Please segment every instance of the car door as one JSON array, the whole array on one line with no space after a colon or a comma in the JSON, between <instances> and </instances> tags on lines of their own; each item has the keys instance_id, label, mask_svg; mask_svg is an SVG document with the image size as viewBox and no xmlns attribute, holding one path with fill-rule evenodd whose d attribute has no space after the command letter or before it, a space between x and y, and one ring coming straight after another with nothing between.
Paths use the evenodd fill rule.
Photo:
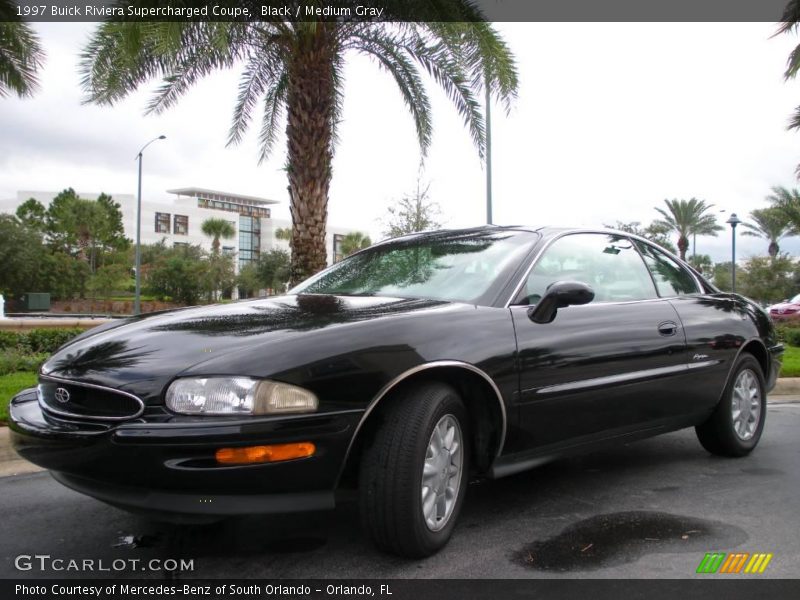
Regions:
<instances>
[{"instance_id":1,"label":"car door","mask_svg":"<svg viewBox=\"0 0 800 600\"><path fill-rule=\"evenodd\" d=\"M682 265L654 246L637 240L637 246L654 278L660 296L668 299L679 315L687 341L687 364L686 381L682 387L687 391L674 399L677 410L690 414L701 414L713 409L720 397L734 359L752 331L746 304L737 302L728 295L704 291L695 277Z\"/></svg>"},{"instance_id":2,"label":"car door","mask_svg":"<svg viewBox=\"0 0 800 600\"><path fill-rule=\"evenodd\" d=\"M554 240L537 260L511 307L518 347L520 450L585 441L652 426L673 414L674 382L686 367L684 333L677 313L669 301L658 296L652 279L636 247L627 237L598 233L571 233ZM552 323L540 324L531 321L527 313L554 281L581 281L591 286L596 294L593 301L585 305L560 308Z\"/></svg>"}]
</instances>

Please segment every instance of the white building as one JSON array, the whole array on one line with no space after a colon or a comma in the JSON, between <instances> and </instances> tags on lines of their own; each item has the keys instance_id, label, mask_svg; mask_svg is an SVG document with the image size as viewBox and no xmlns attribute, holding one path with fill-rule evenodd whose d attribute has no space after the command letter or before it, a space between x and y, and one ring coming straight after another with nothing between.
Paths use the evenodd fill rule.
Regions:
<instances>
[{"instance_id":1,"label":"white building","mask_svg":"<svg viewBox=\"0 0 800 600\"><path fill-rule=\"evenodd\" d=\"M279 203L275 200L195 187L166 190L169 195L155 200L143 198L141 216L141 244L153 244L165 239L167 244L178 245L186 244L199 245L207 250L211 249L212 239L201 232L202 223L211 218L220 218L229 221L235 228L236 234L233 238L219 240L222 250L237 255L237 269L256 258L260 253L275 248L289 249L288 241L275 239L275 231L280 228L291 228L291 221L272 218L270 206ZM136 196L132 194L112 193L111 198L121 206L125 235L133 241L136 237ZM0 200L0 212L15 214L17 207L33 197L46 207L59 192L19 191L14 199ZM329 264L341 258L339 244L342 237L353 230L344 228L328 226L326 244ZM78 192L79 197L93 200L99 197L98 193Z\"/></svg>"}]
</instances>

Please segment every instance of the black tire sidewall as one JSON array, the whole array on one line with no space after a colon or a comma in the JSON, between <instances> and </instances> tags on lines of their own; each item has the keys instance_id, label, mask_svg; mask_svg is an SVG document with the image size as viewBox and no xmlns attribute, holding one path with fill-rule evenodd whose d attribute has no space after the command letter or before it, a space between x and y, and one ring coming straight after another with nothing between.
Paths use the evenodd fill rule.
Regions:
<instances>
[{"instance_id":1,"label":"black tire sidewall","mask_svg":"<svg viewBox=\"0 0 800 600\"><path fill-rule=\"evenodd\" d=\"M466 411L460 399L452 389L447 388L440 397L439 401L428 405L429 409L425 429L420 431L414 455L415 468L417 472L412 488L409 492L412 496L411 504L414 515L415 536L422 547L428 548L431 553L444 546L448 541L457 522L467 488L469 467L469 424ZM462 440L462 456L461 479L454 509L446 525L438 531L431 531L427 526L423 516L421 495L422 487L422 471L430 438L434 428L441 418L449 414L455 417L461 430Z\"/></svg>"},{"instance_id":2,"label":"black tire sidewall","mask_svg":"<svg viewBox=\"0 0 800 600\"><path fill-rule=\"evenodd\" d=\"M739 359L726 388L718 409L718 430L724 438L724 442L744 453L748 453L754 449L758 443L762 434L766 418L766 386L760 363L752 356L748 354ZM753 436L748 440L743 440L735 433L731 411L731 406L735 384L740 374L745 370L750 370L756 378L760 391L760 413L759 422Z\"/></svg>"}]
</instances>

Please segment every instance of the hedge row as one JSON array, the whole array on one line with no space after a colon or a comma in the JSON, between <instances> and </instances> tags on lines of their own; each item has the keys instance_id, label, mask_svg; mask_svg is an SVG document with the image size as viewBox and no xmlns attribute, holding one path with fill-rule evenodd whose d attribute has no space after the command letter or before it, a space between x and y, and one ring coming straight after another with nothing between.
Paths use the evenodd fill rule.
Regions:
<instances>
[{"instance_id":1,"label":"hedge row","mask_svg":"<svg viewBox=\"0 0 800 600\"><path fill-rule=\"evenodd\" d=\"M69 328L67 329L35 329L25 332L14 332L0 331L0 352L8 352L24 354L50 354L85 330L78 328Z\"/></svg>"}]
</instances>

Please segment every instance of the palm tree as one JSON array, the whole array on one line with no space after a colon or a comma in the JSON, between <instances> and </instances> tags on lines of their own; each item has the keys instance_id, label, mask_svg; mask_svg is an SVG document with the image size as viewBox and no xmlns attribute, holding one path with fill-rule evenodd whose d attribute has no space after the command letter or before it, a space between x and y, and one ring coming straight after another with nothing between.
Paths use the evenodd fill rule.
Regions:
<instances>
[{"instance_id":1,"label":"palm tree","mask_svg":"<svg viewBox=\"0 0 800 600\"><path fill-rule=\"evenodd\" d=\"M290 241L292 236L292 232L291 228L276 228L274 232L274 237L279 240Z\"/></svg>"},{"instance_id":2,"label":"palm tree","mask_svg":"<svg viewBox=\"0 0 800 600\"><path fill-rule=\"evenodd\" d=\"M783 211L776 207L752 210L749 217L754 223L743 223L743 227L747 230L742 231L742 235L762 238L769 241L768 253L773 259L777 256L780 250L779 241L783 237L795 235L796 231L788 221Z\"/></svg>"},{"instance_id":3,"label":"palm tree","mask_svg":"<svg viewBox=\"0 0 800 600\"><path fill-rule=\"evenodd\" d=\"M81 69L89 102L112 105L155 76L164 79L147 110L158 113L170 107L200 78L214 71L244 63L228 144L241 142L258 102L263 102L260 136L260 160L266 159L275 145L285 116L286 125L288 186L293 227L291 281L295 283L326 267L325 233L332 160L342 110L345 58L350 52L370 57L393 78L412 117L423 156L432 142L430 102L421 72L427 73L443 88L467 126L481 158L485 148L485 127L480 98L486 86L508 111L518 84L515 62L509 48L471 0L385 0L383 22L348 20L313 22L287 22L273 19L261 22L107 22L100 25L85 48ZM355 10L356 0L340 0L336 7Z\"/></svg>"},{"instance_id":4,"label":"palm tree","mask_svg":"<svg viewBox=\"0 0 800 600\"><path fill-rule=\"evenodd\" d=\"M366 248L372 245L371 239L366 235L361 232L355 231L345 235L341 241L340 248L343 255L348 256L358 251Z\"/></svg>"},{"instance_id":5,"label":"palm tree","mask_svg":"<svg viewBox=\"0 0 800 600\"><path fill-rule=\"evenodd\" d=\"M772 202L774 208L784 217L785 221L792 230L796 232L800 231L800 192L796 189L788 189L780 186L772 187L772 194L767 197L768 201Z\"/></svg>"},{"instance_id":6,"label":"palm tree","mask_svg":"<svg viewBox=\"0 0 800 600\"><path fill-rule=\"evenodd\" d=\"M776 34L783 33L794 34L800 25L800 1L796 0L789 0L780 21L780 25ZM795 79L800 71L800 45L799 43L790 54L784 76L786 80ZM798 106L789 121L787 129L800 129L800 106ZM800 177L800 164L795 171L798 177Z\"/></svg>"},{"instance_id":7,"label":"palm tree","mask_svg":"<svg viewBox=\"0 0 800 600\"><path fill-rule=\"evenodd\" d=\"M5 97L11 92L21 97L31 96L38 86L36 75L37 70L41 68L44 55L36 35L30 25L20 20L16 13L16 4L10 0L0 0L0 97Z\"/></svg>"},{"instance_id":8,"label":"palm tree","mask_svg":"<svg viewBox=\"0 0 800 600\"><path fill-rule=\"evenodd\" d=\"M664 200L667 210L656 207L654 208L664 217L653 222L655 226L665 228L678 234L677 246L681 260L686 260L686 252L689 246L689 235L709 235L716 236L723 227L717 224L715 216L706 212L714 206L694 197L689 200Z\"/></svg>"},{"instance_id":9,"label":"palm tree","mask_svg":"<svg viewBox=\"0 0 800 600\"><path fill-rule=\"evenodd\" d=\"M217 218L208 218L203 223L201 229L204 234L212 238L212 251L214 255L218 255L220 251L220 239L229 239L235 236L236 230L233 224L225 219Z\"/></svg>"}]
</instances>

